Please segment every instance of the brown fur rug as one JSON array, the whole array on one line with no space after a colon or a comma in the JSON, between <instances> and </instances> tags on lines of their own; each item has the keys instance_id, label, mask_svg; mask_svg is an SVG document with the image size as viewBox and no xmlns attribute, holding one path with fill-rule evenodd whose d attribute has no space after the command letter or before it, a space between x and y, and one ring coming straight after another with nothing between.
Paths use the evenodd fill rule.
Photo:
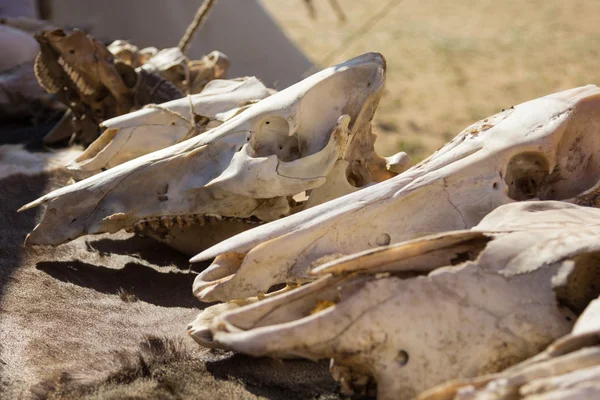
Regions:
<instances>
[{"instance_id":1,"label":"brown fur rug","mask_svg":"<svg viewBox=\"0 0 600 400\"><path fill-rule=\"evenodd\" d=\"M337 386L328 373L327 364L300 360L288 361L251 358L229 352L201 349L185 334L186 326L204 306L192 296L191 287L196 271L206 266L189 266L186 257L152 240L126 234L87 236L58 247L23 248L22 244L26 235L34 226L42 210L36 209L17 214L16 209L55 188L65 185L70 177L61 169L56 169L67 153L30 153L17 146L0 146L0 399L22 398L183 399L187 398L204 399L339 399Z\"/></svg>"}]
</instances>

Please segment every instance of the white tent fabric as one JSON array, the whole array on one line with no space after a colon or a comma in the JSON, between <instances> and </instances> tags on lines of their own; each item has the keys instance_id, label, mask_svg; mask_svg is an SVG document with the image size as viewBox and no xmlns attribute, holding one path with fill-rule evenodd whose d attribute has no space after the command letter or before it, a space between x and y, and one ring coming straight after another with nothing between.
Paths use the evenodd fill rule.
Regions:
<instances>
[{"instance_id":1,"label":"white tent fabric","mask_svg":"<svg viewBox=\"0 0 600 400\"><path fill-rule=\"evenodd\" d=\"M190 58L198 58L213 50L220 50L230 58L231 64L228 77L256 76L269 86L280 90L300 80L303 74L312 67L312 63L286 36L268 13L259 0L217 0L207 20L195 35L188 52ZM140 47L153 46L158 48L175 47L193 18L202 0L63 0L53 0L52 5L52 21L59 26L69 26L87 28L92 35L102 40L125 39ZM289 5L302 7L301 1Z\"/></svg>"}]
</instances>

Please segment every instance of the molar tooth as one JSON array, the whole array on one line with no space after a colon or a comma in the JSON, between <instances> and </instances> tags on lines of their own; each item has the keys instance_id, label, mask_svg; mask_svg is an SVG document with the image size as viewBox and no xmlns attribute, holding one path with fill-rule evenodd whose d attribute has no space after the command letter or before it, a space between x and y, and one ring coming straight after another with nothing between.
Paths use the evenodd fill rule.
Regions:
<instances>
[{"instance_id":1,"label":"molar tooth","mask_svg":"<svg viewBox=\"0 0 600 400\"><path fill-rule=\"evenodd\" d=\"M180 227L183 227L187 226L187 221L185 217L186 216L176 216L175 219L176 224Z\"/></svg>"},{"instance_id":2,"label":"molar tooth","mask_svg":"<svg viewBox=\"0 0 600 400\"><path fill-rule=\"evenodd\" d=\"M134 224L134 228L135 232L140 232L142 231L146 228L147 222L145 219L141 219L143 220L140 220Z\"/></svg>"},{"instance_id":3,"label":"molar tooth","mask_svg":"<svg viewBox=\"0 0 600 400\"><path fill-rule=\"evenodd\" d=\"M170 229L174 224L173 218L171 217L162 216L160 220L161 223L165 228Z\"/></svg>"},{"instance_id":4,"label":"molar tooth","mask_svg":"<svg viewBox=\"0 0 600 400\"><path fill-rule=\"evenodd\" d=\"M204 226L205 222L205 220L203 216L198 214L193 216L194 217L194 221L200 225L200 226Z\"/></svg>"},{"instance_id":5,"label":"molar tooth","mask_svg":"<svg viewBox=\"0 0 600 400\"><path fill-rule=\"evenodd\" d=\"M155 231L157 231L160 227L161 226L159 220L155 219L153 219L149 221L148 222L149 227Z\"/></svg>"},{"instance_id":6,"label":"molar tooth","mask_svg":"<svg viewBox=\"0 0 600 400\"><path fill-rule=\"evenodd\" d=\"M206 221L207 221L211 224L215 224L220 221L222 220L222 216L215 214L207 214L205 215Z\"/></svg>"},{"instance_id":7,"label":"molar tooth","mask_svg":"<svg viewBox=\"0 0 600 400\"><path fill-rule=\"evenodd\" d=\"M83 87L82 92L87 95L90 95L94 93L94 89L86 83L82 81L82 85Z\"/></svg>"}]
</instances>

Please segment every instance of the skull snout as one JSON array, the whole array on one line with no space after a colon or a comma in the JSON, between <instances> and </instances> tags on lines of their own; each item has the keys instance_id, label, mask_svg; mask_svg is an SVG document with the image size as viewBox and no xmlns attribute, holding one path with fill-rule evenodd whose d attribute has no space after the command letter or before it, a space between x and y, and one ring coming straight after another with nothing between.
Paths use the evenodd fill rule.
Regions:
<instances>
[{"instance_id":1,"label":"skull snout","mask_svg":"<svg viewBox=\"0 0 600 400\"><path fill-rule=\"evenodd\" d=\"M237 253L227 253L217 257L211 266L197 276L194 281L193 288L194 296L201 297L209 296L208 294L214 287L231 279L241 266L245 255Z\"/></svg>"}]
</instances>

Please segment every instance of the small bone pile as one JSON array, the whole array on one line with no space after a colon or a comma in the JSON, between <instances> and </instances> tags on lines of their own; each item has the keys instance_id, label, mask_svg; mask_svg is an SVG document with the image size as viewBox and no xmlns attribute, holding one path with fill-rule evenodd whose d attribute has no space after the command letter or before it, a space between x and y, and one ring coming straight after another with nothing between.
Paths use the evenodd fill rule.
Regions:
<instances>
[{"instance_id":1,"label":"small bone pile","mask_svg":"<svg viewBox=\"0 0 600 400\"><path fill-rule=\"evenodd\" d=\"M156 73L174 84L185 94L199 94L210 80L225 78L229 66L229 60L226 55L218 51L214 51L199 60L189 60L178 47L159 50L153 47L141 49L124 40L118 40L107 46L110 52L134 68L141 68L150 72Z\"/></svg>"},{"instance_id":2,"label":"small bone pile","mask_svg":"<svg viewBox=\"0 0 600 400\"><path fill-rule=\"evenodd\" d=\"M600 89L592 84L532 100L475 123L426 160L410 168L406 153L384 158L375 153L371 121L383 91L386 66L382 55L371 52L324 70L276 94L254 78L220 79L229 62L218 52L195 64L175 50L140 49L122 40L107 47L127 67L106 67L126 81L122 71L151 71L189 95L101 121L105 131L68 167L81 180L25 205L22 209L48 204L39 223L27 238L26 245L58 245L84 235L127 230L155 238L193 256L192 262L214 259L212 265L196 277L192 291L203 302L223 302L205 309L187 328L191 337L203 346L230 349L256 356L331 359L331 371L345 393L365 392L376 382L379 399L410 399L422 393L423 399L532 399L541 394L598 393L597 349L598 313L587 305L600 295L600 211L592 207L600 207ZM63 78L84 94L94 86L65 58L55 57ZM109 90L113 100L126 92ZM51 42L65 33L51 31Z\"/></svg>"}]
</instances>

